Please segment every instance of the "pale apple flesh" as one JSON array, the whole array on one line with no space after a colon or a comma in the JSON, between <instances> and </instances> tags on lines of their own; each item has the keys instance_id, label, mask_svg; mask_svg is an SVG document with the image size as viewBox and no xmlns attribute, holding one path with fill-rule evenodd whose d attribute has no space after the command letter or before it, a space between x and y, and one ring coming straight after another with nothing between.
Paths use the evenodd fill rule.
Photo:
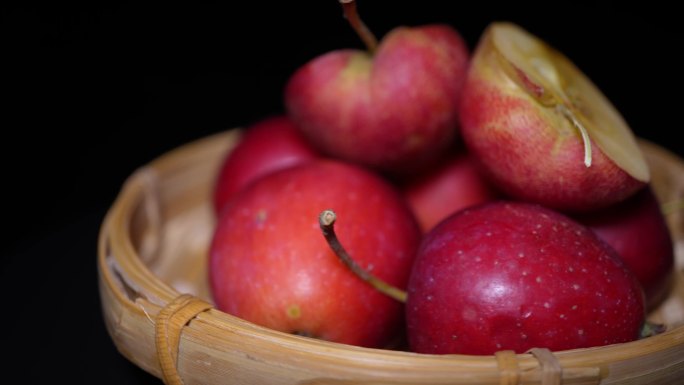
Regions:
<instances>
[{"instance_id":1,"label":"pale apple flesh","mask_svg":"<svg viewBox=\"0 0 684 385\"><path fill-rule=\"evenodd\" d=\"M504 24L492 29L494 46L502 53L502 59L518 70L518 79L522 75L535 85L533 96L538 98L541 103L563 111L564 116L596 142L600 149L623 169L635 178L645 182L649 180L649 170L630 129L622 117L589 79L564 56L525 31L511 24Z\"/></svg>"},{"instance_id":2,"label":"pale apple flesh","mask_svg":"<svg viewBox=\"0 0 684 385\"><path fill-rule=\"evenodd\" d=\"M494 23L484 33L473 56L463 93L460 114L463 138L469 149L473 151L495 183L513 196L563 210L584 211L607 206L625 199L644 186L650 179L649 170L632 132L622 117L595 85L563 55L515 25L507 23Z\"/></svg>"}]
</instances>

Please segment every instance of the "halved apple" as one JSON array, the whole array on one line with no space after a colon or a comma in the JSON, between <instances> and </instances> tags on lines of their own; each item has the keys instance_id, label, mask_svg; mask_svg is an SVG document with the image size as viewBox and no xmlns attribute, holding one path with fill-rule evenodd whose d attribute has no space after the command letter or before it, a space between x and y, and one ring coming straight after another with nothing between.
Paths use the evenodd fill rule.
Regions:
<instances>
[{"instance_id":1,"label":"halved apple","mask_svg":"<svg viewBox=\"0 0 684 385\"><path fill-rule=\"evenodd\" d=\"M464 140L494 182L511 195L561 210L580 211L604 207L625 199L647 184L650 178L649 168L637 144L635 136L621 115L597 87L564 55L530 33L511 23L492 23L483 34L474 53L462 97L460 116Z\"/></svg>"}]
</instances>

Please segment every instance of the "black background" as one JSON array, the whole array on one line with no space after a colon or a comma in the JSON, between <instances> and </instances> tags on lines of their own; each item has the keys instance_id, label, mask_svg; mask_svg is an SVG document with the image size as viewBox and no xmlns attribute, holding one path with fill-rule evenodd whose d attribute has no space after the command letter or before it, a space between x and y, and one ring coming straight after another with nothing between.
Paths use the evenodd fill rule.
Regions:
<instances>
[{"instance_id":1,"label":"black background","mask_svg":"<svg viewBox=\"0 0 684 385\"><path fill-rule=\"evenodd\" d=\"M198 2L175 5L166 3L156 6L122 2L73 6L55 2L51 5L3 6L1 29L2 95L2 126L1 143L3 220L1 280L3 349L13 357L5 373L16 371L27 384L59 379L69 383L156 383L160 382L128 362L117 352L105 330L100 313L95 263L97 234L102 219L126 177L139 166L184 143L233 127L247 125L266 116L282 113L282 89L289 75L298 67L315 56L336 48L363 47L344 19L336 0L267 2L250 1ZM434 1L407 2L362 0L358 7L364 20L379 37L397 25L417 25L436 22L448 23L459 30L472 49L489 21L512 20L560 49L591 77L622 113L636 134L684 156L684 141L674 137L682 133L681 91L684 87L681 72L683 42L674 9L653 2L630 5L608 2L482 3Z\"/></svg>"}]
</instances>

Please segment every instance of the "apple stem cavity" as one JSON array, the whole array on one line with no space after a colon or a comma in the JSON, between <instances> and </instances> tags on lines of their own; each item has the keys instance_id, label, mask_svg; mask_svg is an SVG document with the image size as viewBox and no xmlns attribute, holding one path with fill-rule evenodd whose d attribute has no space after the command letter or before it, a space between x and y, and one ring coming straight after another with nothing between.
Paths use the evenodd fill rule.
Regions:
<instances>
[{"instance_id":1,"label":"apple stem cavity","mask_svg":"<svg viewBox=\"0 0 684 385\"><path fill-rule=\"evenodd\" d=\"M374 34L370 30L361 19L358 13L355 0L339 0L340 4L342 5L345 17L364 43L371 54L375 53L378 45L378 41Z\"/></svg>"},{"instance_id":2,"label":"apple stem cavity","mask_svg":"<svg viewBox=\"0 0 684 385\"><path fill-rule=\"evenodd\" d=\"M587 168L591 167L592 163L592 156L591 141L588 132L584 126L574 115L567 106L561 104L556 105L557 110L561 112L572 124L579 132L582 138L583 143L584 147L584 163Z\"/></svg>"},{"instance_id":3,"label":"apple stem cavity","mask_svg":"<svg viewBox=\"0 0 684 385\"><path fill-rule=\"evenodd\" d=\"M407 297L407 292L395 287L370 273L355 262L344 248L337 237L334 228L334 224L337 217L334 211L330 210L323 210L319 216L319 224L323 234L328 244L340 261L344 263L355 275L382 293L405 304Z\"/></svg>"}]
</instances>

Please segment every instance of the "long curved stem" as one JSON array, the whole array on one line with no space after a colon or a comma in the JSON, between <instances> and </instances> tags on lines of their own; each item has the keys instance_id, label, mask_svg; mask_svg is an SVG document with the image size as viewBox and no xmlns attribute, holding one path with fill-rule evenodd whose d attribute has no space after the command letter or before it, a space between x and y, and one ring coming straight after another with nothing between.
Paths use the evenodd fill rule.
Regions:
<instances>
[{"instance_id":1,"label":"long curved stem","mask_svg":"<svg viewBox=\"0 0 684 385\"><path fill-rule=\"evenodd\" d=\"M364 281L368 283L376 289L386 295L401 302L406 302L407 296L407 292L395 287L370 273L357 264L351 257L344 248L337 237L334 228L334 224L336 220L336 214L331 210L324 210L319 216L319 224L323 234L328 244L342 262L357 276Z\"/></svg>"},{"instance_id":2,"label":"long curved stem","mask_svg":"<svg viewBox=\"0 0 684 385\"><path fill-rule=\"evenodd\" d=\"M364 43L371 54L375 53L379 42L375 36L360 18L357 9L355 0L339 0L340 4L342 5L345 17Z\"/></svg>"}]
</instances>

